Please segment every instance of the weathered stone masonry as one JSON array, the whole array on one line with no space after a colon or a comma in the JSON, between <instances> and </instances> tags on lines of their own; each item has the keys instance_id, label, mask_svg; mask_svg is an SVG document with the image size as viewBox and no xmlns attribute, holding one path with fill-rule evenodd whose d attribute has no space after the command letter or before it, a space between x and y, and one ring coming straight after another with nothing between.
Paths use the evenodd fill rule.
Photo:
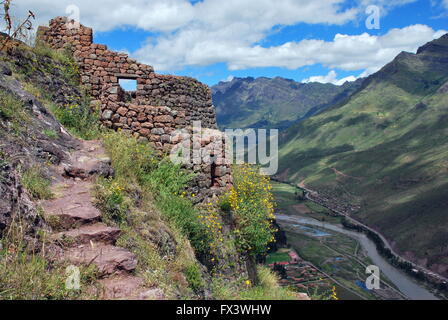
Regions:
<instances>
[{"instance_id":1,"label":"weathered stone masonry","mask_svg":"<svg viewBox=\"0 0 448 320\"><path fill-rule=\"evenodd\" d=\"M216 136L200 142L203 147L213 149L217 140L223 140L223 135L217 129L215 110L212 103L211 89L193 78L174 76L160 75L155 73L153 67L140 63L133 59L129 58L127 54L108 50L107 46L93 43L93 30L81 25L77 28L70 28L66 17L58 17L51 20L48 27L39 27L37 39L55 49L67 49L71 50L80 70L82 84L89 90L92 98L92 107L100 107L102 124L110 128L119 129L132 133L135 137L148 142L156 149L167 152L171 150L175 144L179 142L178 138L173 137L173 132L178 129L183 129L191 132L191 128L194 121L201 121L202 127L208 131L208 135ZM214 164L191 165L192 169L199 173L197 184L198 188L211 187L223 188L230 184L231 180L229 164L224 159L224 154L214 154L217 160ZM137 81L137 92L125 92L119 84L119 79L132 79Z\"/></svg>"}]
</instances>

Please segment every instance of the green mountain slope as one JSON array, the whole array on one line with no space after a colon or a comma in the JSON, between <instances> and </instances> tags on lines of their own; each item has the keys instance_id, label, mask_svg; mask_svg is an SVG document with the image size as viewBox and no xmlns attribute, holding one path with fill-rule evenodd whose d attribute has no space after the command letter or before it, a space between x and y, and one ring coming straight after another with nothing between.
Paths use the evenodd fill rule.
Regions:
<instances>
[{"instance_id":1,"label":"green mountain slope","mask_svg":"<svg viewBox=\"0 0 448 320\"><path fill-rule=\"evenodd\" d=\"M278 128L283 129L288 127L309 113L313 114L343 100L360 87L362 80L354 82L348 82L341 86L337 86L332 84L310 83L305 84L278 77L272 79L263 77L255 79L250 78L235 78L229 82L221 82L212 88L213 94L213 102L217 109L217 118L220 128Z\"/></svg>"},{"instance_id":2,"label":"green mountain slope","mask_svg":"<svg viewBox=\"0 0 448 320\"><path fill-rule=\"evenodd\" d=\"M355 212L353 216L382 232L397 250L407 257L440 273L448 275L448 69L448 34L420 48L416 54L402 53L392 62L364 81L362 88L345 103L337 105L288 129L281 138L280 163L280 179L298 183L303 182L308 188L319 191L320 197L329 199L333 205Z\"/></svg>"}]
</instances>

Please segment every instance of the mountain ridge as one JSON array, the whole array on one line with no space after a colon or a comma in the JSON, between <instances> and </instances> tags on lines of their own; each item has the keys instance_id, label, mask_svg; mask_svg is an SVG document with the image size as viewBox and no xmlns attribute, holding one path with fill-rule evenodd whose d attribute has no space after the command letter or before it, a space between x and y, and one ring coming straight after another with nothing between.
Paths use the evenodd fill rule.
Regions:
<instances>
[{"instance_id":1,"label":"mountain ridge","mask_svg":"<svg viewBox=\"0 0 448 320\"><path fill-rule=\"evenodd\" d=\"M303 83L280 77L271 78L263 77L256 78L247 77L245 78L236 78L228 82L221 82L212 87L213 101L216 108L218 123L222 128L272 128L285 129L304 117L308 117L313 114L348 97L362 84L362 79L352 82L347 82L340 86L329 83L325 84L316 82L308 83Z\"/></svg>"}]
</instances>

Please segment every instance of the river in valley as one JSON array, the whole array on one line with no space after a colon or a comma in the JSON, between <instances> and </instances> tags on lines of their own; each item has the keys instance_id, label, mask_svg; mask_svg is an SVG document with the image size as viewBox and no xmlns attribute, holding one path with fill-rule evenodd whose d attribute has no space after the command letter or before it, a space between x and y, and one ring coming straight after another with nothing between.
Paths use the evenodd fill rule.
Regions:
<instances>
[{"instance_id":1,"label":"river in valley","mask_svg":"<svg viewBox=\"0 0 448 320\"><path fill-rule=\"evenodd\" d=\"M375 243L368 238L365 234L352 231L346 229L341 226L316 220L315 219L295 216L277 215L277 219L279 223L297 224L304 226L314 226L346 235L357 240L375 265L380 268L381 272L407 297L412 300L440 300L426 289L415 282L407 275L391 265L377 252Z\"/></svg>"}]
</instances>

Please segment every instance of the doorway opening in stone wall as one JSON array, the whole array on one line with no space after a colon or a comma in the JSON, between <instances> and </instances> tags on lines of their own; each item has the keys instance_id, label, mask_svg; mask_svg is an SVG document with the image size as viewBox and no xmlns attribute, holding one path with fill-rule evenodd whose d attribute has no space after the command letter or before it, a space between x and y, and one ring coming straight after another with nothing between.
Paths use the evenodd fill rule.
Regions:
<instances>
[{"instance_id":1,"label":"doorway opening in stone wall","mask_svg":"<svg viewBox=\"0 0 448 320\"><path fill-rule=\"evenodd\" d=\"M211 187L218 186L218 180L216 169L217 171L216 159L217 157L213 154L210 155L211 165Z\"/></svg>"}]
</instances>

